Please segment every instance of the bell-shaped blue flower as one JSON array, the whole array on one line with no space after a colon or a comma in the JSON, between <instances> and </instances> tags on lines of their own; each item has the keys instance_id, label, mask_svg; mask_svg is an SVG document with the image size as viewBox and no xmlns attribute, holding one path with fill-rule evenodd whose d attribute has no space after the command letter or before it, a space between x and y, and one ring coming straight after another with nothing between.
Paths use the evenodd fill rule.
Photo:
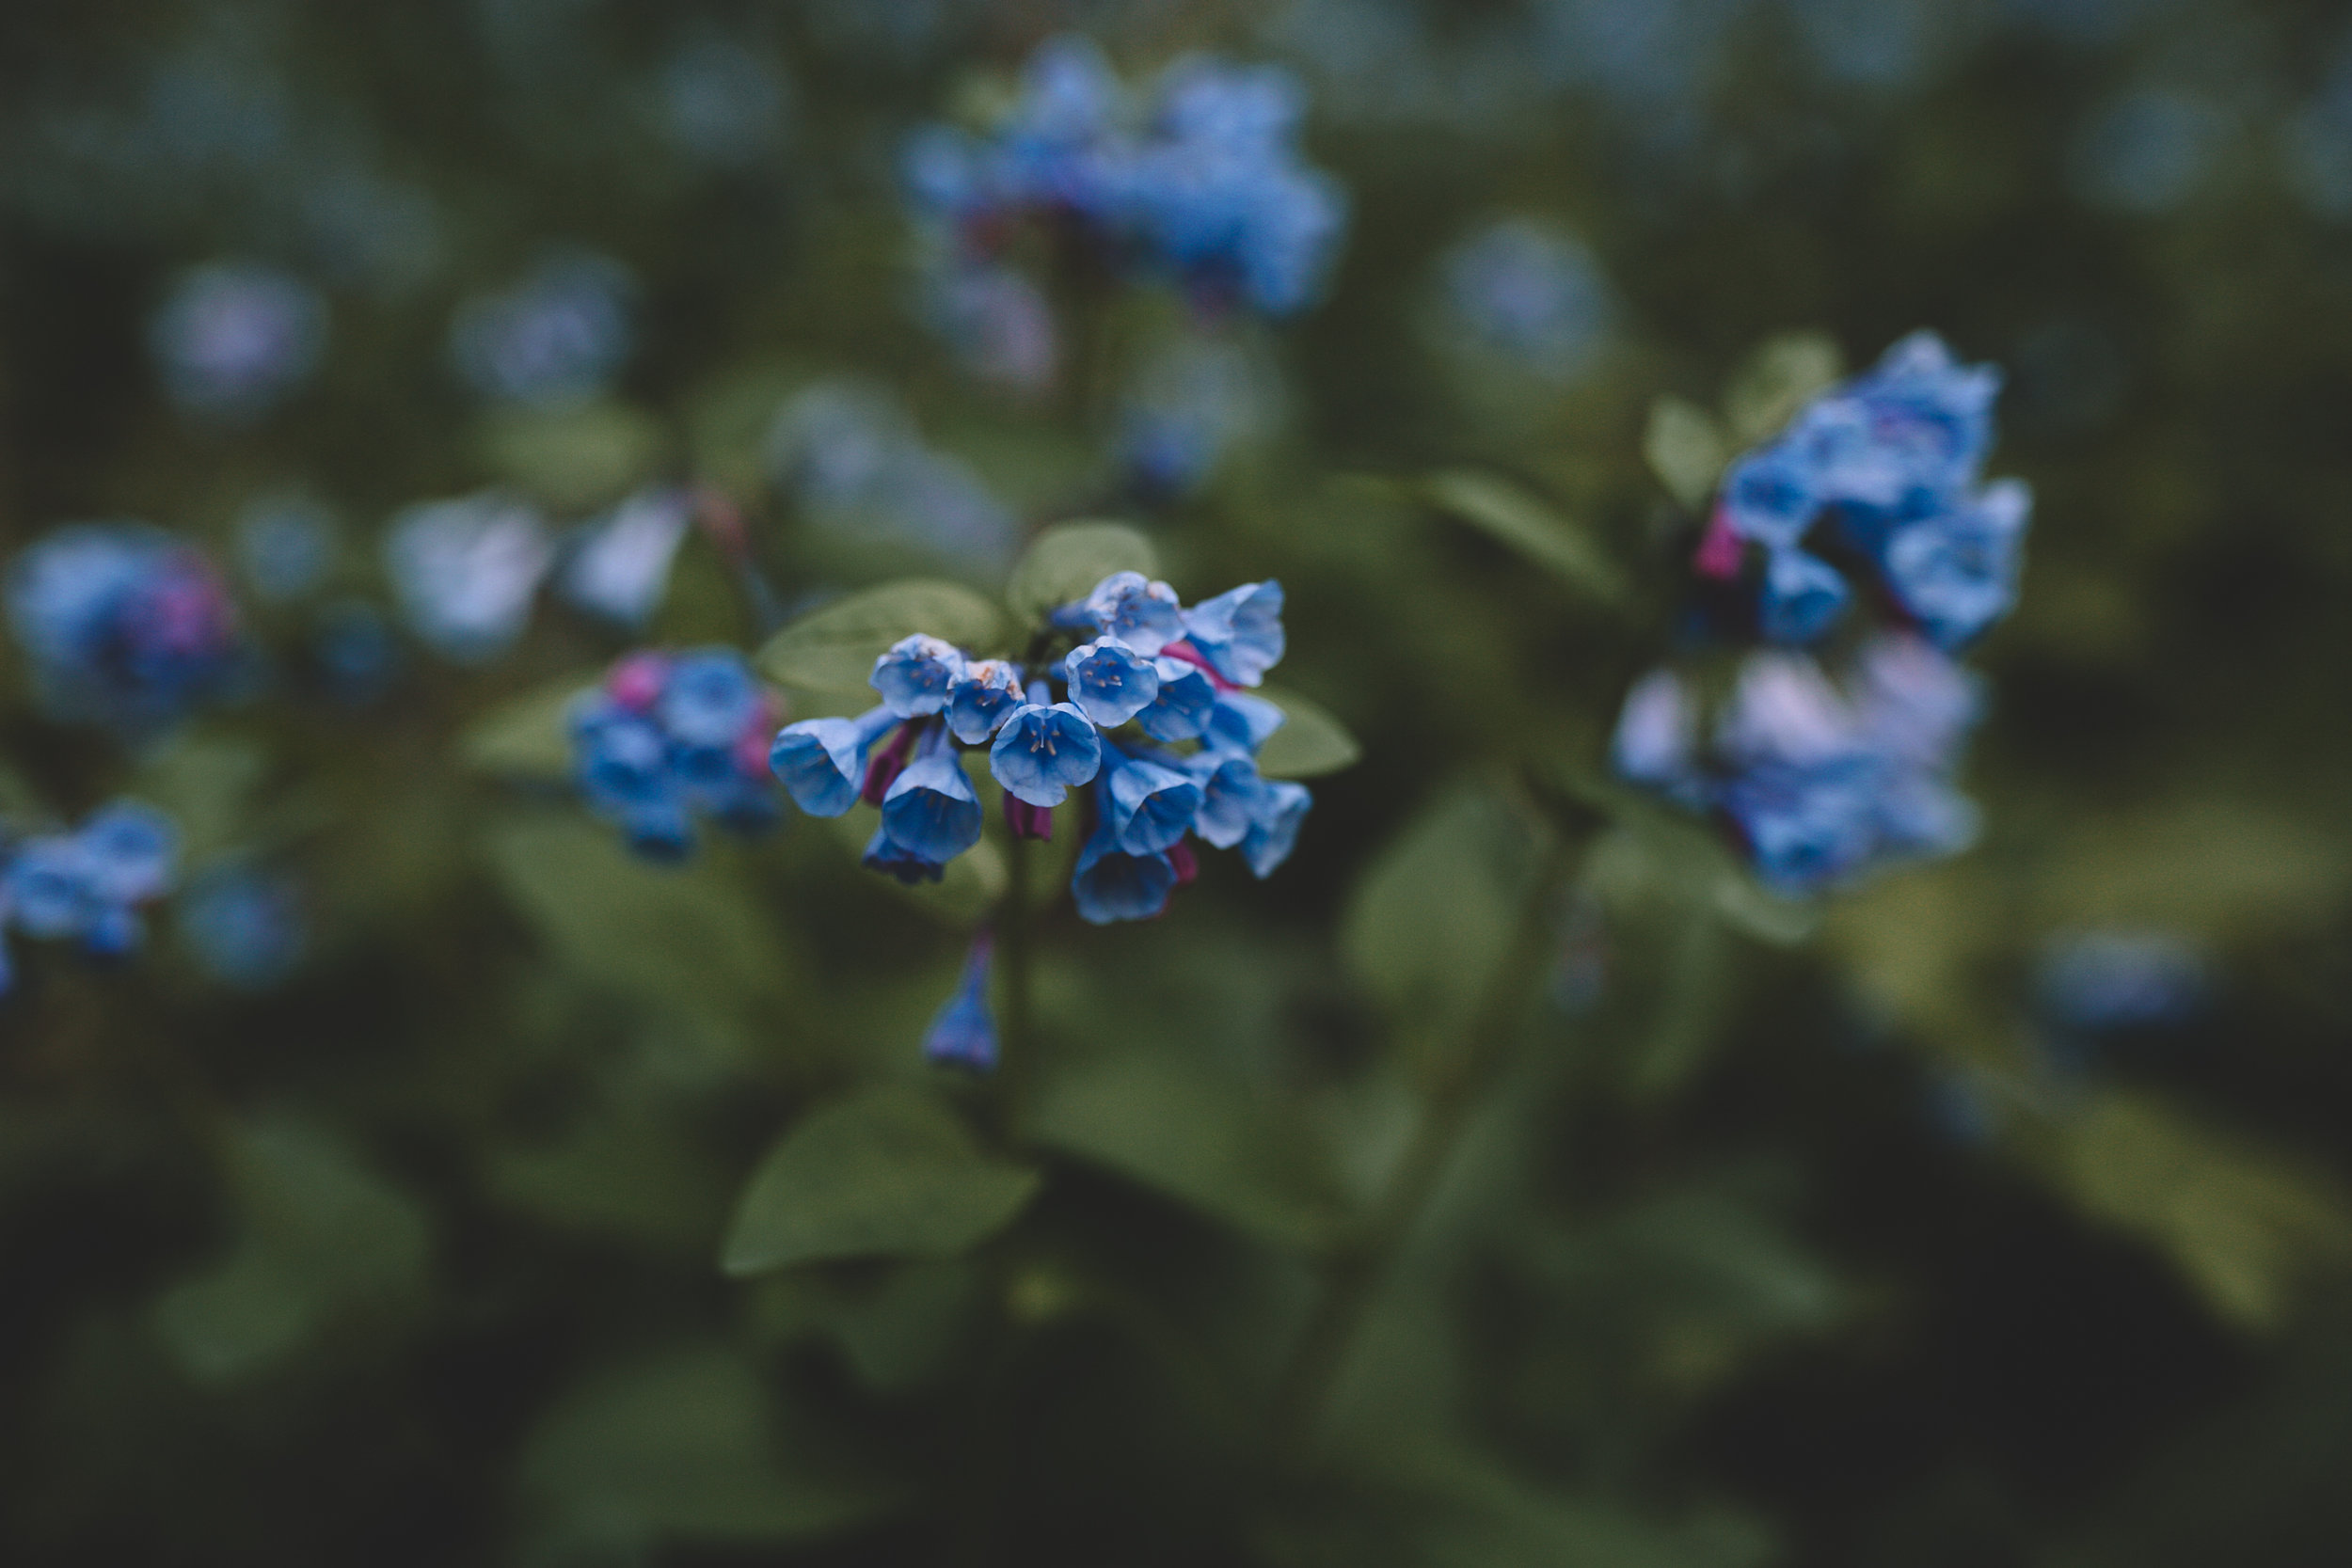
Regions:
<instances>
[{"instance_id":1,"label":"bell-shaped blue flower","mask_svg":"<svg viewBox=\"0 0 2352 1568\"><path fill-rule=\"evenodd\" d=\"M1833 627L1848 607L1851 594L1844 577L1827 562L1798 548L1774 548L1769 556L1759 610L1760 626L1766 638L1781 643L1803 644L1817 641Z\"/></svg>"},{"instance_id":2,"label":"bell-shaped blue flower","mask_svg":"<svg viewBox=\"0 0 2352 1568\"><path fill-rule=\"evenodd\" d=\"M862 854L862 863L866 869L889 875L904 885L910 886L941 881L945 872L945 864L929 859L893 840L886 828L878 828Z\"/></svg>"},{"instance_id":3,"label":"bell-shaped blue flower","mask_svg":"<svg viewBox=\"0 0 2352 1568\"><path fill-rule=\"evenodd\" d=\"M1063 661L1071 700L1092 722L1106 729L1124 723L1152 704L1159 694L1159 675L1153 662L1115 639L1104 637L1072 651Z\"/></svg>"},{"instance_id":4,"label":"bell-shaped blue flower","mask_svg":"<svg viewBox=\"0 0 2352 1568\"><path fill-rule=\"evenodd\" d=\"M1722 483L1718 515L1734 534L1777 550L1792 549L1800 543L1821 507L1810 467L1786 446L1774 444L1744 456L1732 466Z\"/></svg>"},{"instance_id":5,"label":"bell-shaped blue flower","mask_svg":"<svg viewBox=\"0 0 2352 1568\"><path fill-rule=\"evenodd\" d=\"M760 710L761 693L741 656L729 649L705 649L679 656L671 663L658 706L660 721L673 738L690 747L730 748Z\"/></svg>"},{"instance_id":6,"label":"bell-shaped blue flower","mask_svg":"<svg viewBox=\"0 0 2352 1568\"><path fill-rule=\"evenodd\" d=\"M788 725L778 734L770 751L770 766L803 811L814 816L833 817L844 815L856 803L865 775L866 752L876 738L898 721L897 715L885 705L854 719L833 718L803 721Z\"/></svg>"},{"instance_id":7,"label":"bell-shaped blue flower","mask_svg":"<svg viewBox=\"0 0 2352 1568\"><path fill-rule=\"evenodd\" d=\"M1236 686L1254 687L1261 684L1265 672L1281 658L1285 650L1285 635L1280 617L1284 600L1279 582L1269 580L1235 588L1192 609L1184 616L1188 640L1225 680Z\"/></svg>"},{"instance_id":8,"label":"bell-shaped blue flower","mask_svg":"<svg viewBox=\"0 0 2352 1568\"><path fill-rule=\"evenodd\" d=\"M1260 816L1267 787L1251 758L1243 752L1202 751L1189 760L1190 772L1201 788L1201 800L1191 831L1205 842L1219 849L1231 849L1241 844Z\"/></svg>"},{"instance_id":9,"label":"bell-shaped blue flower","mask_svg":"<svg viewBox=\"0 0 2352 1568\"><path fill-rule=\"evenodd\" d=\"M1253 756L1286 721L1286 716L1277 705L1246 693L1228 692L1218 695L1205 723L1201 738L1203 750L1242 752Z\"/></svg>"},{"instance_id":10,"label":"bell-shaped blue flower","mask_svg":"<svg viewBox=\"0 0 2352 1568\"><path fill-rule=\"evenodd\" d=\"M1897 530L1884 545L1883 570L1897 596L1932 640L1947 651L1964 647L2005 615L2015 602L2024 538L2031 510L2031 489L2021 481L2004 480L1988 485L1968 504Z\"/></svg>"},{"instance_id":11,"label":"bell-shaped blue flower","mask_svg":"<svg viewBox=\"0 0 2352 1568\"><path fill-rule=\"evenodd\" d=\"M1242 853L1256 878L1265 879L1289 857L1312 801L1310 791L1303 785L1286 780L1266 784L1252 823L1242 844Z\"/></svg>"},{"instance_id":12,"label":"bell-shaped blue flower","mask_svg":"<svg viewBox=\"0 0 2352 1568\"><path fill-rule=\"evenodd\" d=\"M964 658L958 649L939 638L918 633L900 641L879 657L869 682L893 712L904 720L940 713L946 705L952 685L963 670Z\"/></svg>"},{"instance_id":13,"label":"bell-shaped blue flower","mask_svg":"<svg viewBox=\"0 0 2352 1568\"><path fill-rule=\"evenodd\" d=\"M87 861L90 884L100 897L113 903L135 904L158 898L169 890L179 840L178 830L169 817L153 808L131 800L114 802L91 816L77 833Z\"/></svg>"},{"instance_id":14,"label":"bell-shaped blue flower","mask_svg":"<svg viewBox=\"0 0 2352 1568\"><path fill-rule=\"evenodd\" d=\"M1105 636L1114 638L1148 659L1184 633L1181 604L1173 588L1166 582L1149 580L1140 573L1127 571L1112 575L1095 587L1083 603L1085 617Z\"/></svg>"},{"instance_id":15,"label":"bell-shaped blue flower","mask_svg":"<svg viewBox=\"0 0 2352 1568\"><path fill-rule=\"evenodd\" d=\"M85 929L98 906L89 879L87 858L76 838L63 834L36 838L21 846L6 866L7 902L13 923L30 935L50 939L76 935Z\"/></svg>"},{"instance_id":16,"label":"bell-shaped blue flower","mask_svg":"<svg viewBox=\"0 0 2352 1568\"><path fill-rule=\"evenodd\" d=\"M1217 701L1217 691L1208 673L1198 666L1180 659L1162 657L1153 660L1160 691L1154 701L1136 716L1140 728L1156 741L1168 742L1200 737Z\"/></svg>"},{"instance_id":17,"label":"bell-shaped blue flower","mask_svg":"<svg viewBox=\"0 0 2352 1568\"><path fill-rule=\"evenodd\" d=\"M891 784L881 806L883 830L893 841L927 860L943 864L972 847L982 832L982 809L954 747L946 743L944 734L935 734L933 741Z\"/></svg>"},{"instance_id":18,"label":"bell-shaped blue flower","mask_svg":"<svg viewBox=\"0 0 2352 1568\"><path fill-rule=\"evenodd\" d=\"M1073 873L1072 893L1080 917L1094 925L1153 918L1162 913L1178 881L1177 869L1166 854L1134 854L1121 847L1107 814L1081 850Z\"/></svg>"},{"instance_id":19,"label":"bell-shaped blue flower","mask_svg":"<svg viewBox=\"0 0 2352 1568\"><path fill-rule=\"evenodd\" d=\"M1106 758L1107 769L1102 791L1105 820L1112 825L1121 847L1135 854L1157 853L1172 847L1190 830L1202 801L1202 788L1184 773L1146 759L1132 757L1113 748Z\"/></svg>"},{"instance_id":20,"label":"bell-shaped blue flower","mask_svg":"<svg viewBox=\"0 0 2352 1568\"><path fill-rule=\"evenodd\" d=\"M1103 764L1103 742L1094 725L1072 704L1042 704L1036 699L1044 694L1041 683L1032 689L1031 701L1018 709L999 731L990 754L991 772L1009 793L1031 806L1049 808L1061 804L1069 789L1093 781Z\"/></svg>"},{"instance_id":21,"label":"bell-shaped blue flower","mask_svg":"<svg viewBox=\"0 0 2352 1568\"><path fill-rule=\"evenodd\" d=\"M958 740L969 745L984 744L1025 701L1017 671L1004 660L988 659L968 662L951 687L946 710L947 725Z\"/></svg>"},{"instance_id":22,"label":"bell-shaped blue flower","mask_svg":"<svg viewBox=\"0 0 2352 1568\"><path fill-rule=\"evenodd\" d=\"M975 940L957 990L933 1018L923 1038L923 1053L930 1062L982 1073L994 1069L999 1057L998 1036L988 1000L993 942L985 930Z\"/></svg>"}]
</instances>

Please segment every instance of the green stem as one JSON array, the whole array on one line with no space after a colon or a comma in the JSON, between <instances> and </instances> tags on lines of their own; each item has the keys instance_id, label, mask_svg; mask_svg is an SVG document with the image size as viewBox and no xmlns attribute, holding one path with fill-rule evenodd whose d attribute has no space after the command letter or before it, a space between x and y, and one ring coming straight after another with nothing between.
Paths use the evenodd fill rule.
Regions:
<instances>
[{"instance_id":1,"label":"green stem","mask_svg":"<svg viewBox=\"0 0 2352 1568\"><path fill-rule=\"evenodd\" d=\"M1354 1240L1332 1254L1325 1265L1320 1294L1278 1384L1272 1432L1278 1450L1298 1460L1308 1457L1357 1337L1450 1163L1465 1125L1514 1056L1526 1016L1552 958L1554 907L1577 863L1576 844L1556 833L1520 909L1512 936L1457 1052L1438 1073L1428 1090L1420 1125Z\"/></svg>"},{"instance_id":2,"label":"green stem","mask_svg":"<svg viewBox=\"0 0 2352 1568\"><path fill-rule=\"evenodd\" d=\"M1034 1077L1034 1042L1032 1037L1033 945L1029 846L1017 834L1008 836L1008 884L1000 905L995 929L996 958L1003 977L998 1025L1000 1058L996 1075L996 1111L1000 1134L1008 1144L1020 1141L1028 1088Z\"/></svg>"}]
</instances>

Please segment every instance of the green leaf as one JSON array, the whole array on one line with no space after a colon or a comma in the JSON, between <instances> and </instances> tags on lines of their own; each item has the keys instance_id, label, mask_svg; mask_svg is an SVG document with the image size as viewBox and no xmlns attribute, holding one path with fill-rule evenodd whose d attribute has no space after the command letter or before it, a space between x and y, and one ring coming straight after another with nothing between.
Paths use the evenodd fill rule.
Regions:
<instances>
[{"instance_id":1,"label":"green leaf","mask_svg":"<svg viewBox=\"0 0 2352 1568\"><path fill-rule=\"evenodd\" d=\"M1459 468L1433 474L1422 483L1422 494L1429 505L1478 529L1517 550L1593 598L1607 604L1621 601L1630 589L1624 570L1588 531L1519 485L1499 476Z\"/></svg>"},{"instance_id":2,"label":"green leaf","mask_svg":"<svg viewBox=\"0 0 2352 1568\"><path fill-rule=\"evenodd\" d=\"M992 601L965 586L943 580L906 579L857 593L819 609L779 632L760 650L756 661L763 672L782 684L820 691L840 691L865 688L881 655L899 640L919 632L931 634L978 655L1000 651L1006 632L1003 614Z\"/></svg>"},{"instance_id":3,"label":"green leaf","mask_svg":"<svg viewBox=\"0 0 2352 1568\"><path fill-rule=\"evenodd\" d=\"M1776 335L1759 345L1733 376L1725 393L1724 413L1733 448L1751 447L1777 434L1804 404L1835 384L1843 372L1843 356L1834 339L1817 330Z\"/></svg>"},{"instance_id":4,"label":"green leaf","mask_svg":"<svg viewBox=\"0 0 2352 1568\"><path fill-rule=\"evenodd\" d=\"M1268 740L1257 758L1260 774L1270 779L1305 779L1335 772L1354 765L1361 756L1361 747L1346 727L1321 706L1294 692L1266 686L1254 693L1282 709L1286 721Z\"/></svg>"},{"instance_id":5,"label":"green leaf","mask_svg":"<svg viewBox=\"0 0 2352 1568\"><path fill-rule=\"evenodd\" d=\"M467 726L459 740L460 754L468 766L482 771L521 778L555 778L568 776L572 766L571 745L566 725L568 712L575 699L597 684L597 675L585 671L549 683L501 704Z\"/></svg>"},{"instance_id":6,"label":"green leaf","mask_svg":"<svg viewBox=\"0 0 2352 1568\"><path fill-rule=\"evenodd\" d=\"M2111 1089L2061 1127L2053 1167L2060 1184L2088 1214L2139 1236L2166 1252L2217 1315L2253 1330L2281 1326L2295 1303L2296 1290L2315 1270L2352 1259L2352 1200L2330 1180L2260 1146L2200 1124L2185 1111L2147 1095Z\"/></svg>"},{"instance_id":7,"label":"green leaf","mask_svg":"<svg viewBox=\"0 0 2352 1568\"><path fill-rule=\"evenodd\" d=\"M235 1249L215 1268L170 1288L155 1303L151 1321L160 1338L191 1378L213 1384L231 1383L297 1352L329 1325L348 1317L413 1306L423 1293L429 1235L424 1216L409 1198L366 1167L340 1140L324 1129L286 1119L237 1126L228 1146L241 1233Z\"/></svg>"},{"instance_id":8,"label":"green leaf","mask_svg":"<svg viewBox=\"0 0 2352 1568\"><path fill-rule=\"evenodd\" d=\"M625 1536L633 1529L715 1543L783 1543L833 1533L868 1519L890 1504L890 1492L846 1469L818 1433L794 1432L771 1410L757 1369L727 1348L695 1347L597 1379L557 1404L525 1445L520 1472L524 1488L562 1511Z\"/></svg>"},{"instance_id":9,"label":"green leaf","mask_svg":"<svg viewBox=\"0 0 2352 1568\"><path fill-rule=\"evenodd\" d=\"M724 1225L729 1199L728 1174L676 1117L658 1116L650 1105L639 1103L598 1113L550 1144L494 1150L487 1158L485 1175L490 1196L502 1206L565 1229L693 1258L707 1257Z\"/></svg>"},{"instance_id":10,"label":"green leaf","mask_svg":"<svg viewBox=\"0 0 2352 1568\"><path fill-rule=\"evenodd\" d=\"M1007 597L1017 618L1028 625L1041 624L1053 610L1084 597L1104 578L1120 571L1135 571L1152 578L1161 570L1155 546L1135 528L1115 522L1079 521L1057 525L1041 531L1031 544L1011 573Z\"/></svg>"},{"instance_id":11,"label":"green leaf","mask_svg":"<svg viewBox=\"0 0 2352 1568\"><path fill-rule=\"evenodd\" d=\"M728 1275L745 1275L818 1259L866 1257L946 1258L961 1252L1009 1224L1040 1188L1040 1173L985 1153L955 1112L930 1096L903 1088L880 1088L831 1103L806 1117L763 1158L743 1192L723 1246L722 1266Z\"/></svg>"},{"instance_id":12,"label":"green leaf","mask_svg":"<svg viewBox=\"0 0 2352 1568\"><path fill-rule=\"evenodd\" d=\"M1324 1166L1315 1141L1239 1081L1219 1074L1208 1062L1142 1049L1101 1055L1056 1074L1041 1087L1028 1130L1038 1141L1134 1179L1269 1243L1309 1248L1327 1239L1342 1219L1337 1182Z\"/></svg>"},{"instance_id":13,"label":"green leaf","mask_svg":"<svg viewBox=\"0 0 2352 1568\"><path fill-rule=\"evenodd\" d=\"M1406 1037L1451 1037L1461 1030L1486 991L1495 966L1509 944L1534 856L1531 835L1502 802L1483 787L1459 787L1428 809L1374 864L1353 896L1342 933L1342 951L1357 979L1380 1002Z\"/></svg>"},{"instance_id":14,"label":"green leaf","mask_svg":"<svg viewBox=\"0 0 2352 1568\"><path fill-rule=\"evenodd\" d=\"M570 816L513 822L491 832L488 857L508 897L538 932L550 956L599 990L644 1001L725 1030L739 1024L747 1009L792 989L797 954L772 916L755 901L720 859L706 853L685 867L651 864L627 851L616 832L597 822Z\"/></svg>"},{"instance_id":15,"label":"green leaf","mask_svg":"<svg viewBox=\"0 0 2352 1568\"><path fill-rule=\"evenodd\" d=\"M1677 501L1691 510L1702 509L1712 495L1729 455L1724 436L1711 416L1692 404L1671 396L1661 396L1653 404L1644 439L1644 453L1653 471Z\"/></svg>"},{"instance_id":16,"label":"green leaf","mask_svg":"<svg viewBox=\"0 0 2352 1568\"><path fill-rule=\"evenodd\" d=\"M188 733L176 737L144 762L132 793L169 814L179 825L182 855L190 863L200 860L247 840L255 816L256 796L270 767L262 752L246 741Z\"/></svg>"}]
</instances>

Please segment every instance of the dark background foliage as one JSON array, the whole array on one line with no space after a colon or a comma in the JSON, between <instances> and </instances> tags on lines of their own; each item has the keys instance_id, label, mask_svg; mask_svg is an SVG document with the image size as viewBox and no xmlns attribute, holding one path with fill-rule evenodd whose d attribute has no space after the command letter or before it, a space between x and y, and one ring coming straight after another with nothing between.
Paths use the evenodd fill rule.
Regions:
<instances>
[{"instance_id":1,"label":"dark background foliage","mask_svg":"<svg viewBox=\"0 0 2352 1568\"><path fill-rule=\"evenodd\" d=\"M771 414L806 386L849 375L886 389L1026 528L1116 509L1149 531L1187 598L1268 576L1290 591L1287 685L1340 717L1365 754L1327 779L1295 860L1263 885L1216 863L1162 922L1107 930L1041 917L1035 1203L1009 1231L958 1257L818 1262L732 1279L716 1263L739 1191L778 1132L862 1085L932 1086L915 1042L953 981L989 873L909 900L816 820L668 871L634 863L548 775L532 725L626 642L549 604L507 657L460 670L410 644L380 700L340 700L311 653L327 600L255 610L264 689L135 754L38 715L12 664L0 736L11 818L72 817L126 790L177 814L194 859L257 858L299 879L309 949L282 985L244 994L207 979L170 912L139 961L106 969L26 942L0 1022L0 1556L22 1564L1029 1562L2306 1565L2352 1553L2352 1318L2347 1318L2352 658L2335 609L2352 581L2352 31L2329 6L2201 0L1569 0L644 5L615 0L450 0L389 7L20 2L0 13L0 541L11 553L64 520L143 515L229 552L253 496L301 485L339 520L331 601L387 604L374 541L398 507L499 483L579 517L651 477L700 481L741 507L761 568L794 608L912 571L997 587L1002 571L912 531L819 518L761 454ZM1793 910L1768 902L1702 842L1630 818L1592 835L1559 922L1549 999L1334 1376L1326 1458L1290 1470L1262 1450L1269 1392L1314 1285L1308 1259L1375 1192L1502 942L1564 779L1595 768L1627 682L1664 648L1693 520L1644 454L1662 397L1741 425L1791 359L1860 366L1920 325L2010 373L1994 470L2030 479L2038 504L2021 607L1976 655L1994 701L1967 778L1987 824L1975 850ZM1280 404L1197 491L1148 507L1119 497L1104 458L1129 369L1186 327L1155 290L1065 293L1075 369L1028 399L964 376L923 319L894 159L908 128L974 101L1069 25L1137 77L1190 47L1288 64L1311 89L1307 150L1350 189L1351 229L1326 299L1292 324L1230 325ZM562 245L605 252L634 275L637 352L599 402L547 415L487 407L451 369L451 311ZM318 377L264 420L226 425L174 409L150 358L147 323L183 268L230 256L282 265L325 291L331 326ZM1528 214L1587 245L1613 306L1577 373L1549 379L1461 340L1439 280L1449 247L1495 215ZM2103 931L2193 956L2192 999L2143 1025L2072 1031L2050 1011L2051 955ZM1423 487L1440 470L1498 478L1630 588L1547 570ZM648 640L755 647L770 628L697 536ZM698 57L755 81L717 134L686 103Z\"/></svg>"}]
</instances>

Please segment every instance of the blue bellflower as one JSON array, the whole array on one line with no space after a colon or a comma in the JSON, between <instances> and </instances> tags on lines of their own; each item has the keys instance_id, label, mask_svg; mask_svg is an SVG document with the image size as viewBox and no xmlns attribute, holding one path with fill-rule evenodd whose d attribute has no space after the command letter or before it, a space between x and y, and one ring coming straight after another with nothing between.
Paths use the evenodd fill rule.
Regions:
<instances>
[{"instance_id":1,"label":"blue bellflower","mask_svg":"<svg viewBox=\"0 0 2352 1568\"><path fill-rule=\"evenodd\" d=\"M0 869L0 909L8 924L30 937L76 941L85 952L96 957L119 957L138 947L145 932L139 910L170 892L178 846L178 831L163 814L136 802L118 801L93 814L77 832L35 836L15 847ZM8 966L0 958L0 976Z\"/></svg>"},{"instance_id":2,"label":"blue bellflower","mask_svg":"<svg viewBox=\"0 0 2352 1568\"><path fill-rule=\"evenodd\" d=\"M912 884L935 880L983 834L983 803L963 766L963 749L986 749L989 771L1003 793L1008 829L1018 838L1051 838L1053 811L1083 786L1089 831L1072 882L1082 914L1095 922L1154 915L1199 867L1192 841L1238 851L1256 875L1265 877L1290 854L1311 800L1304 785L1263 779L1255 758L1284 720L1279 706L1246 691L1284 651L1279 585L1252 583L1187 611L1169 586L1131 572L1116 574L1047 617L1026 663L981 657L923 633L903 638L878 657L869 680L883 703L859 718L801 721L775 734L765 756L803 810L838 816L861 799L881 808L881 824L864 852L865 864ZM732 678L662 667L659 683L633 675L613 687L596 755L614 806L646 811L666 802L675 770L643 732L684 698L731 722L741 694Z\"/></svg>"},{"instance_id":3,"label":"blue bellflower","mask_svg":"<svg viewBox=\"0 0 2352 1568\"><path fill-rule=\"evenodd\" d=\"M1805 546L1834 540L1837 553L1868 565L1912 622L1947 651L1965 647L2006 614L2015 601L2020 554L2031 506L2030 490L2017 480L1979 483L1993 436L1992 410L2002 378L1991 366L1961 366L1934 334L1922 332L1896 343L1875 368L1815 399L1775 440L1738 460L1726 473L1697 565L1704 576L1731 577L1741 571L1740 541L1762 546L1765 559L1757 608L1758 627L1769 641L1804 646L1826 637L1841 622L1854 594L1839 569Z\"/></svg>"},{"instance_id":4,"label":"blue bellflower","mask_svg":"<svg viewBox=\"0 0 2352 1568\"><path fill-rule=\"evenodd\" d=\"M103 724L135 738L170 727L202 701L224 693L244 656L235 610L219 573L200 555L165 531L138 523L80 524L55 531L24 553L8 571L5 592L8 619L32 665L36 691L44 708L60 721Z\"/></svg>"},{"instance_id":5,"label":"blue bellflower","mask_svg":"<svg viewBox=\"0 0 2352 1568\"><path fill-rule=\"evenodd\" d=\"M993 943L985 930L975 939L956 991L933 1018L923 1038L923 1053L931 1063L980 1073L992 1071L997 1064L999 1053L997 1030L987 1000Z\"/></svg>"},{"instance_id":6,"label":"blue bellflower","mask_svg":"<svg viewBox=\"0 0 2352 1568\"><path fill-rule=\"evenodd\" d=\"M725 648L675 655L639 653L616 662L601 688L577 700L569 716L576 785L591 809L617 825L632 848L651 859L675 862L691 852L695 816L708 816L738 833L755 833L772 826L780 816L770 778L771 734L776 716L775 701L756 686L739 655Z\"/></svg>"}]
</instances>

